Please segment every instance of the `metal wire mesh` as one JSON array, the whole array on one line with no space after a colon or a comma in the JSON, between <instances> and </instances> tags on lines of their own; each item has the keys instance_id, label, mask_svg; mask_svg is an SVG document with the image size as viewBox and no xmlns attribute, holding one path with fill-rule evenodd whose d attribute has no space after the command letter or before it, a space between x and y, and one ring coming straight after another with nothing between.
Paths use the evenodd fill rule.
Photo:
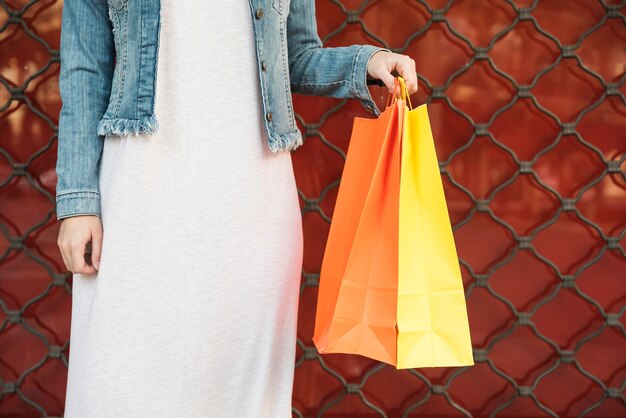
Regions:
<instances>
[{"instance_id":1,"label":"metal wire mesh","mask_svg":"<svg viewBox=\"0 0 626 418\"><path fill-rule=\"evenodd\" d=\"M439 371L422 369L393 373L388 365L335 355L319 356L310 339L324 227L330 223L334 200L345 152L353 103L341 101L317 114L300 97L295 101L299 125L306 136L305 145L294 154L310 261L303 268L300 330L293 409L294 416L491 416L502 415L555 416L626 416L625 300L626 176L625 91L625 56L603 56L601 66L592 54L626 49L624 1L388 1L317 1L320 27L326 47L364 39L416 58L421 86L414 103L430 103L441 168L465 276L476 366ZM70 274L64 272L57 253L54 215L54 170L58 109L58 42L61 2L56 0L0 1L0 326L0 413L15 416L61 416L68 349ZM528 210L529 199L541 206L544 217L535 223L509 213ZM575 174L555 180L550 167L566 159ZM519 54L520 41L526 52L547 51L543 66ZM306 164L307 158L329 158L332 171ZM490 97L483 100L467 90L477 80ZM552 86L584 89L582 96L550 90ZM529 130L522 148L510 133L518 130ZM325 180L317 189L304 182L306 176ZM606 190L611 190L613 203L607 207ZM575 26L576 37L561 28ZM610 288L611 298L597 290ZM570 387L559 389L563 382L572 382ZM404 24L390 26L390 18ZM545 18L563 16L563 22ZM524 277L516 274L523 265Z\"/></svg>"}]
</instances>

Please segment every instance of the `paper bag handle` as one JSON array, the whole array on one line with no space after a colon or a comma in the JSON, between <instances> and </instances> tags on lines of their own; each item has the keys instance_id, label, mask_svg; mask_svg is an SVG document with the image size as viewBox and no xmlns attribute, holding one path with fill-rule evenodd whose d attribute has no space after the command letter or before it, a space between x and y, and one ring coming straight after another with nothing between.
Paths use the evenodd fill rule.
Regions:
<instances>
[{"instance_id":1,"label":"paper bag handle","mask_svg":"<svg viewBox=\"0 0 626 418\"><path fill-rule=\"evenodd\" d=\"M396 102L398 97L408 103L409 109L413 109L408 91L405 84L404 80L402 76L396 76L394 79L394 89L392 94L388 94L387 103L386 107Z\"/></svg>"}]
</instances>

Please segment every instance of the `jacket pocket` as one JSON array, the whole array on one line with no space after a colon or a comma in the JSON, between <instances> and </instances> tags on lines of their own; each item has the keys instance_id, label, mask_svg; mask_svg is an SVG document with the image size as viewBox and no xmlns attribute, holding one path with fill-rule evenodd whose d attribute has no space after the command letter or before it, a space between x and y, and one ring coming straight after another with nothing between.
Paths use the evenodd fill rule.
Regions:
<instances>
[{"instance_id":1,"label":"jacket pocket","mask_svg":"<svg viewBox=\"0 0 626 418\"><path fill-rule=\"evenodd\" d=\"M281 19L281 20L286 21L289 13L290 1L292 0L272 0L272 5L279 15Z\"/></svg>"}]
</instances>

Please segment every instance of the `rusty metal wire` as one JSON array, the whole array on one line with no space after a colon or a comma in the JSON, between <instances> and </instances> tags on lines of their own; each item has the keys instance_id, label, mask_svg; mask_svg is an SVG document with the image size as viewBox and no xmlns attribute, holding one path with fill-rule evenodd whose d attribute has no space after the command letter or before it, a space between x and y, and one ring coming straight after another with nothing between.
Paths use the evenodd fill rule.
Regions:
<instances>
[{"instance_id":1,"label":"rusty metal wire","mask_svg":"<svg viewBox=\"0 0 626 418\"><path fill-rule=\"evenodd\" d=\"M597 384L605 394L594 403L587 405L580 416L595 416L594 412L608 399L617 398L625 408L620 412L626 416L625 380L619 387L607 387L603 381L582 367L575 356L580 348L603 332L606 327L612 327L625 337L624 324L618 320L626 311L625 304L618 313L607 313L602 305L576 285L577 276L599 260L606 251L614 251L626 258L626 253L620 242L626 235L626 228L617 235L609 236L596 224L582 214L576 205L584 193L602 180L606 175L615 174L626 179L623 167L626 153L616 160L607 160L601 150L585 139L575 128L582 118L610 97L616 97L626 104L626 98L620 90L626 80L624 72L618 82L606 82L602 76L587 66L575 52L587 37L602 27L608 19L615 19L625 25L626 19L621 10L625 5L600 2L605 12L601 19L583 33L575 44L565 45L556 37L543 28L532 14L540 1L536 0L528 7L519 7L511 0L505 2L517 16L512 22L493 36L486 47L475 46L471 40L455 29L446 16L455 2L449 0L443 9L432 8L426 0L417 0L430 14L428 22L408 38L402 47L394 48L371 32L359 17L368 4L377 3L364 1L358 11L347 10L339 0L330 0L346 13L346 21L358 22L369 36L396 53L406 53L412 42L435 22L443 23L450 32L473 52L469 61L442 85L434 85L423 75L418 73L421 84L426 86L431 93L428 101L443 100L451 110L474 126L474 132L465 145L453 151L445 161L440 161L441 174L470 198L474 207L465 218L452 227L456 230L469 222L476 213L484 213L511 233L517 243L516 248L492 267L488 274L475 273L469 262L460 257L460 262L471 274L473 281L465 290L468 298L476 288L484 288L495 298L508 306L517 318L517 322L491 339L487 347L474 349L474 362L487 364L493 372L507 381L517 393L507 401L488 411L472 412L455 401L446 391L454 381L466 371L462 368L454 371L444 386L432 384L426 375L417 370L409 371L431 390L426 396L401 412L404 418L426 401L433 394L443 395L460 416L495 416L521 397L528 397L546 416L563 417L565 412L552 410L535 395L535 388L562 363L571 363L582 374ZM564 122L554 113L539 102L532 91L542 77L568 58L575 59L578 66L600 82L604 90L599 98L580 112L573 122ZM532 321L533 314L543 305L555 298L561 288L571 289L600 312L606 324L576 341L576 350L562 350L557 342L542 334ZM533 165L543 155L555 147L563 135L574 135L580 143L599 156L606 168L581 188L575 198L566 198L545 182L533 169ZM532 83L522 86L510 75L498 68L489 53L495 44L510 32L521 22L532 22L536 31L555 44L562 53L557 59L534 75ZM532 243L537 234L557 221L562 212L572 213L582 222L595 230L604 243L600 251L573 274L563 274L556 263L537 251ZM514 175L498 185L487 199L478 199L446 169L451 161L470 146L477 136L487 136L517 164L518 168ZM490 284L489 279L493 272L509 263L518 251L528 251L552 269L562 282L533 306L530 312L519 312L511 301L496 292ZM530 236L520 236L513 226L497 216L489 207L498 192L510 185L520 174L531 174L536 182L558 200L560 207L552 217L534 230ZM532 160L522 161L511 148L499 140L490 130L493 121L520 99L530 99L539 111L558 124L560 131L551 145L538 152ZM446 90L478 61L486 61L492 71L508 81L517 91L513 98L494 112L487 123L478 123L456 106L446 94ZM510 376L498 368L490 358L491 348L514 332L517 327L528 327L536 338L551 346L558 355L535 380L531 386L521 386ZM299 346L304 353L298 361L297 367L306 361L318 361L323 369L341 381L346 389L327 402L316 416L323 416L325 409L340 401L348 394L357 393L372 412L372 416L388 417L390 412L370 402L362 388L371 375L381 370L384 366L373 368L366 373L359 384L349 384L338 371L328 366L314 348L299 341ZM326 186L319 197L309 197L300 191L300 197L304 203L303 214L314 210L330 223L330 217L318 206L330 189L338 187L338 181ZM299 120L309 137L320 137L325 144L331 144L320 131L320 123L308 124L301 116ZM318 286L319 273L303 271L302 291L308 286ZM325 42L341 32L341 27L324 38ZM303 418L303 413L294 408L294 414ZM345 153L338 151L344 159Z\"/></svg>"},{"instance_id":2,"label":"rusty metal wire","mask_svg":"<svg viewBox=\"0 0 626 418\"><path fill-rule=\"evenodd\" d=\"M604 395L586 406L579 416L592 416L607 401L617 399L624 408L621 412L626 417L626 380L620 386L610 387L583 366L575 357L578 351L609 327L626 338L626 331L620 319L626 310L625 305L617 312L607 312L606 307L578 286L576 280L580 274L599 261L606 252L613 252L626 259L626 251L621 243L626 236L626 229L610 236L596 223L586 217L577 206L583 195L610 174L626 179L624 165L626 154L616 159L606 159L602 151L576 129L584 116L612 97L626 104L624 93L625 73L616 81L608 82L581 59L576 51L586 39L610 20L626 25L623 9L626 2L598 1L604 11L602 17L584 31L575 44L565 44L543 27L533 14L539 2L535 0L527 7L519 7L514 0L499 1L498 7L506 8L516 16L509 25L494 34L486 46L478 46L454 27L447 15L456 2L449 0L443 8L435 8L426 0L414 1L428 12L427 22L408 37L401 47L393 48L368 28L362 17L364 11L383 0L363 1L357 10L350 9L340 0L328 0L345 14L345 22L323 38L325 43L340 35L348 25L359 25L370 38L398 53L406 53L417 38L430 30L433 24L442 24L457 41L471 51L470 59L442 84L436 84L420 73L420 84L430 92L428 101L443 101L449 110L472 126L473 132L464 145L454 150L440 165L442 176L472 202L472 209L454 225L455 230L467 224L478 214L484 214L514 237L517 245L485 273L476 272L470 262L460 257L460 261L473 280L466 290L469 303L475 289L483 289L513 312L517 322L499 332L485 347L474 347L475 363L487 365L492 372L506 381L516 392L510 399L489 410L482 410L476 405L462 405L449 390L456 379L468 372L467 368L457 368L449 377L444 385L432 383L427 374L419 370L407 371L421 384L426 385L429 393L397 413L384 410L364 389L366 382L388 366L381 364L367 370L355 384L326 362L313 346L298 339L300 356L295 363L296 371L309 362L316 362L327 373L341 383L343 389L326 400L315 413L319 418L349 395L357 395L373 417L410 416L433 395L442 395L459 416L496 416L520 397L528 398L548 417L568 416L567 411L550 409L536 394L537 386L562 364L570 364L599 387ZM34 30L35 19L23 17L35 7L48 8L55 1L31 0L19 8L12 2L0 0L0 44L11 38L12 31L20 30L47 51L48 59L45 65L28 75L19 86L0 73L0 90L5 89L6 100L0 104L0 124L13 112L15 103L22 105L52 128L54 134L25 162L16 162L5 138L0 138L0 160L10 168L10 173L0 180L0 192L16 181L23 181L47 199L54 209L54 197L29 171L33 161L54 146L57 127L55 118L26 92L37 81L50 76L50 69L59 63L59 52ZM0 376L0 403L9 396L16 396L41 416L50 416L49 412L21 389L24 381L51 360L59 360L67 367L68 340L60 346L51 340L46 333L25 319L25 312L59 288L71 294L70 273L57 273L50 261L37 252L31 238L49 223L55 214L51 208L45 217L19 235L14 235L9 219L0 216L0 238L8 243L0 257L0 268L19 251L44 269L50 279L46 288L18 309L10 309L6 293L0 293L0 311L3 317L0 327L0 346L3 333L14 327L21 327L46 346L46 354L20 373L18 380L8 381ZM561 288L570 289L599 312L605 322L602 326L578 339L573 350L565 350L555 341L542 333L533 321L533 316L540 307L556 297ZM601 94L571 121L562 121L558 115L540 103L533 91L538 82L566 59L575 60L577 66L601 85ZM544 155L556 147L563 135L572 136L602 162L603 170L585 184L573 198L564 197L538 175L532 166ZM529 22L538 33L560 50L559 58L534 74L531 83L522 85L511 75L499 68L490 55L492 48L518 25ZM562 213L570 214L593 230L603 244L597 253L571 274L564 274L555 262L535 249L533 241L541 231L556 223ZM523 99L531 100L537 111L559 126L560 131L552 143L545 147L530 160L521 160L513 149L499 139L490 129L495 119ZM512 260L519 251L527 251L551 269L561 282L526 312L518 310L513 302L496 291L490 282L491 276ZM560 208L529 235L520 235L512 225L494 213L490 205L498 195L520 175L530 175L537 184L559 202ZM478 198L449 171L450 165L480 137L485 135L517 165L514 175L497 185L487 198ZM454 82L478 63L483 63L515 89L513 98L493 113L487 122L478 122L456 105L446 92ZM531 386L520 385L491 359L491 350L496 344L510 336L519 327L526 327L539 340L551 347L556 354L552 362L545 365ZM345 159L345 155L320 129L326 119L343 108L344 103L328 110L319 121L307 122L301 115L297 116L307 139L316 138ZM340 184L338 179L327 185L319 196L307 196L299 190L304 205L302 213L317 212L327 223L332 220L320 205L327 194ZM302 293L318 285L319 273L303 270ZM310 413L293 406L293 416L303 417Z\"/></svg>"}]
</instances>

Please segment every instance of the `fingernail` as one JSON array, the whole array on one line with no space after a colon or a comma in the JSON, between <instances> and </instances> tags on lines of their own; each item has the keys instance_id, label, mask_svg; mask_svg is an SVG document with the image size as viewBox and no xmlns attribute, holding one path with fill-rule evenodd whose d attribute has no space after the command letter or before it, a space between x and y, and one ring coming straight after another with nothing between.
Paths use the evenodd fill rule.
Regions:
<instances>
[{"instance_id":1,"label":"fingernail","mask_svg":"<svg viewBox=\"0 0 626 418\"><path fill-rule=\"evenodd\" d=\"M98 260L94 262L94 267L97 269L99 269L100 263L100 261Z\"/></svg>"}]
</instances>

